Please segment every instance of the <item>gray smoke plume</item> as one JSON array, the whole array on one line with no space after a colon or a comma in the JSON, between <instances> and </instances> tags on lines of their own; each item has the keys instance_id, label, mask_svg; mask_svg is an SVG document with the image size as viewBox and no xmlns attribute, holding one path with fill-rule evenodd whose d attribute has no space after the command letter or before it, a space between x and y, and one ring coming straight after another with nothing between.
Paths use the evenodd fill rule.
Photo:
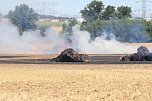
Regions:
<instances>
[{"instance_id":1,"label":"gray smoke plume","mask_svg":"<svg viewBox=\"0 0 152 101\"><path fill-rule=\"evenodd\" d=\"M115 35L111 33L109 34L111 39L107 40L107 33L105 32L101 35L103 36L98 37L93 41L91 41L90 37L90 33L89 33L85 31L80 31L80 30L79 26L75 26L73 29L73 35L68 35L64 38L66 39L65 45L66 43L65 48L69 47L72 48L73 48L78 51L83 53L96 54L124 54L131 53L135 52L137 47L129 46L125 43L121 43L121 42L115 40ZM68 38L68 42L67 40Z\"/></svg>"},{"instance_id":2,"label":"gray smoke plume","mask_svg":"<svg viewBox=\"0 0 152 101\"><path fill-rule=\"evenodd\" d=\"M54 39L57 37L56 34L51 28L46 31L46 37L42 37L39 31L30 31L24 32L22 36L19 35L19 33L18 28L11 23L8 19L1 19L0 22L0 54L45 54L49 53L49 52L52 48L56 40Z\"/></svg>"},{"instance_id":3,"label":"gray smoke plume","mask_svg":"<svg viewBox=\"0 0 152 101\"><path fill-rule=\"evenodd\" d=\"M19 33L18 28L8 21L8 19L4 19L0 21L0 54L52 54L59 53L65 49L68 48L73 48L79 52L93 54L123 54L136 52L137 47L129 46L116 40L115 38L116 38L114 34L110 33L104 32L101 37L97 37L94 41L90 41L90 33L89 33L85 31L81 31L79 30L79 26L75 26L73 29L73 35L69 35L65 33L63 33L60 35L58 35L55 31L50 28L46 30L45 35L45 37L42 37L39 31L30 31L24 32L22 36L19 35ZM108 34L110 38L107 41L107 36Z\"/></svg>"}]
</instances>

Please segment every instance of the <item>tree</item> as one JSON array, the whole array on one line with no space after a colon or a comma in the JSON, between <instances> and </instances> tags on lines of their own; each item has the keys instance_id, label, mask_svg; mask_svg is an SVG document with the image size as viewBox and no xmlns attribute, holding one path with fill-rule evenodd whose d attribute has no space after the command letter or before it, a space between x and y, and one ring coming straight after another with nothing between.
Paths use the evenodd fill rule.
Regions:
<instances>
[{"instance_id":1,"label":"tree","mask_svg":"<svg viewBox=\"0 0 152 101\"><path fill-rule=\"evenodd\" d=\"M35 23L38 19L38 14L34 12L35 11L31 8L28 7L30 6L23 4L19 6L16 6L15 10L13 11L9 11L8 16L8 17L12 22L14 24L19 28L20 34L20 35L25 31L29 30L33 30L36 29L36 25Z\"/></svg>"},{"instance_id":2,"label":"tree","mask_svg":"<svg viewBox=\"0 0 152 101\"><path fill-rule=\"evenodd\" d=\"M63 32L69 32L67 33L72 34L73 33L72 28L77 24L78 24L77 20L75 19L71 19L73 20L70 20L68 24L63 24Z\"/></svg>"},{"instance_id":3,"label":"tree","mask_svg":"<svg viewBox=\"0 0 152 101\"><path fill-rule=\"evenodd\" d=\"M39 29L42 36L46 36L45 31L50 27L46 25L44 26L39 26L38 29Z\"/></svg>"},{"instance_id":4,"label":"tree","mask_svg":"<svg viewBox=\"0 0 152 101\"><path fill-rule=\"evenodd\" d=\"M150 36L152 38L152 21L142 20L143 26L144 24L145 29ZM152 39L151 40L152 43Z\"/></svg>"},{"instance_id":5,"label":"tree","mask_svg":"<svg viewBox=\"0 0 152 101\"><path fill-rule=\"evenodd\" d=\"M92 21L101 19L102 15L102 12L104 8L104 6L102 2L103 1L94 0L92 1L91 2L91 3L87 5L84 9L85 10L82 10L80 11L82 15L82 16L85 20L87 22L92 22Z\"/></svg>"},{"instance_id":6,"label":"tree","mask_svg":"<svg viewBox=\"0 0 152 101\"><path fill-rule=\"evenodd\" d=\"M104 20L109 20L114 17L116 16L116 11L114 6L108 5L105 9L103 13L102 18Z\"/></svg>"},{"instance_id":7,"label":"tree","mask_svg":"<svg viewBox=\"0 0 152 101\"><path fill-rule=\"evenodd\" d=\"M132 13L131 7L125 6L121 6L117 8L117 13L118 11L117 16L119 19L131 18L132 17L131 13Z\"/></svg>"}]
</instances>

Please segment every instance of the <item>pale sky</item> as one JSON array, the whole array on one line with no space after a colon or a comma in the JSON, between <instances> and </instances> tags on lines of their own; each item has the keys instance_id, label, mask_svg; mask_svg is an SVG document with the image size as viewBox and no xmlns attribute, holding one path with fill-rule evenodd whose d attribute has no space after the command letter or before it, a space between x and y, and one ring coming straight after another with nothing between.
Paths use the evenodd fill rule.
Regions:
<instances>
[{"instance_id":1,"label":"pale sky","mask_svg":"<svg viewBox=\"0 0 152 101\"><path fill-rule=\"evenodd\" d=\"M14 10L15 6L21 4L27 4L31 6L29 7L33 7L36 10L42 12L42 11L43 10L43 12L53 14L64 16L64 15L67 16L71 16L80 15L79 13L87 4L91 2L91 0L4 0L0 0L0 12L3 14L7 14L9 10ZM141 9L141 3L139 3L135 2L140 0L103 0L101 1L105 4L103 5L110 5L117 6L126 5L132 7L133 12L135 10L136 10L135 14L139 14L141 13L137 10ZM45 5L46 9L47 10L42 9L43 6L43 1L47 1L46 2L51 4L49 5ZM148 9L152 6L152 1L151 3L148 3L146 4L150 7L146 9ZM52 7L52 6L55 2L57 5ZM149 6L150 4L151 6ZM149 11L151 11L150 9Z\"/></svg>"}]
</instances>

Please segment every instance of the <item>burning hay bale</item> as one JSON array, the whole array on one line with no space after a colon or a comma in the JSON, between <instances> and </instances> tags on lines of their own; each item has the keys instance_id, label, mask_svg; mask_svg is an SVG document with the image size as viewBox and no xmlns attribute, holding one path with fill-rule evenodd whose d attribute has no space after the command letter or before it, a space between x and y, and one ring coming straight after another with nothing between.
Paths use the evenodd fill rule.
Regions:
<instances>
[{"instance_id":1,"label":"burning hay bale","mask_svg":"<svg viewBox=\"0 0 152 101\"><path fill-rule=\"evenodd\" d=\"M52 59L52 61L57 62L93 62L93 60L91 59L92 58L85 54L80 54L73 49L71 48L69 48L61 52L61 54L57 57Z\"/></svg>"},{"instance_id":2,"label":"burning hay bale","mask_svg":"<svg viewBox=\"0 0 152 101\"><path fill-rule=\"evenodd\" d=\"M152 53L149 53L149 51L146 47L142 46L137 49L137 53L132 53L134 54L124 56L120 58L120 61L152 61Z\"/></svg>"}]
</instances>

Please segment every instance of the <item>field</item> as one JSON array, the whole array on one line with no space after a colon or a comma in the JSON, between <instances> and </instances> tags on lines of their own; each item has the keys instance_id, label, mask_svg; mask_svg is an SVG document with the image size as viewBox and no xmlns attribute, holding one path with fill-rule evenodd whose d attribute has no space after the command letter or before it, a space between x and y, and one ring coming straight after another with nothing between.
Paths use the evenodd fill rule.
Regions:
<instances>
[{"instance_id":1,"label":"field","mask_svg":"<svg viewBox=\"0 0 152 101\"><path fill-rule=\"evenodd\" d=\"M38 21L35 23L39 26L61 26L66 22L57 22L45 21Z\"/></svg>"},{"instance_id":2,"label":"field","mask_svg":"<svg viewBox=\"0 0 152 101\"><path fill-rule=\"evenodd\" d=\"M152 62L144 62L146 61L140 62L120 62L119 59L123 54L109 54L111 55L105 54L93 54L89 55L96 61L93 63L51 63L50 59L58 55L37 55L19 54L21 55L13 54L1 54L0 57L0 101L151 101L152 97ZM144 43L138 44L129 44L138 47L142 45L147 47L151 50L152 44L149 43L145 44Z\"/></svg>"},{"instance_id":3,"label":"field","mask_svg":"<svg viewBox=\"0 0 152 101\"><path fill-rule=\"evenodd\" d=\"M50 63L45 64L46 60L48 62L50 58L57 56L55 55L0 55L0 96L0 101L151 101L152 97L152 65L147 63L148 64L99 64L83 64L79 63L75 64L48 64ZM113 60L118 59L121 55L115 55L111 58L108 56L101 55L103 56L94 55L95 60L101 59L109 61L109 59Z\"/></svg>"},{"instance_id":4,"label":"field","mask_svg":"<svg viewBox=\"0 0 152 101\"><path fill-rule=\"evenodd\" d=\"M131 100L138 101L150 101L152 98L152 70L151 65L29 65L21 64L23 65L13 64L0 65L0 100L3 101L60 101L98 101L127 101Z\"/></svg>"}]
</instances>

